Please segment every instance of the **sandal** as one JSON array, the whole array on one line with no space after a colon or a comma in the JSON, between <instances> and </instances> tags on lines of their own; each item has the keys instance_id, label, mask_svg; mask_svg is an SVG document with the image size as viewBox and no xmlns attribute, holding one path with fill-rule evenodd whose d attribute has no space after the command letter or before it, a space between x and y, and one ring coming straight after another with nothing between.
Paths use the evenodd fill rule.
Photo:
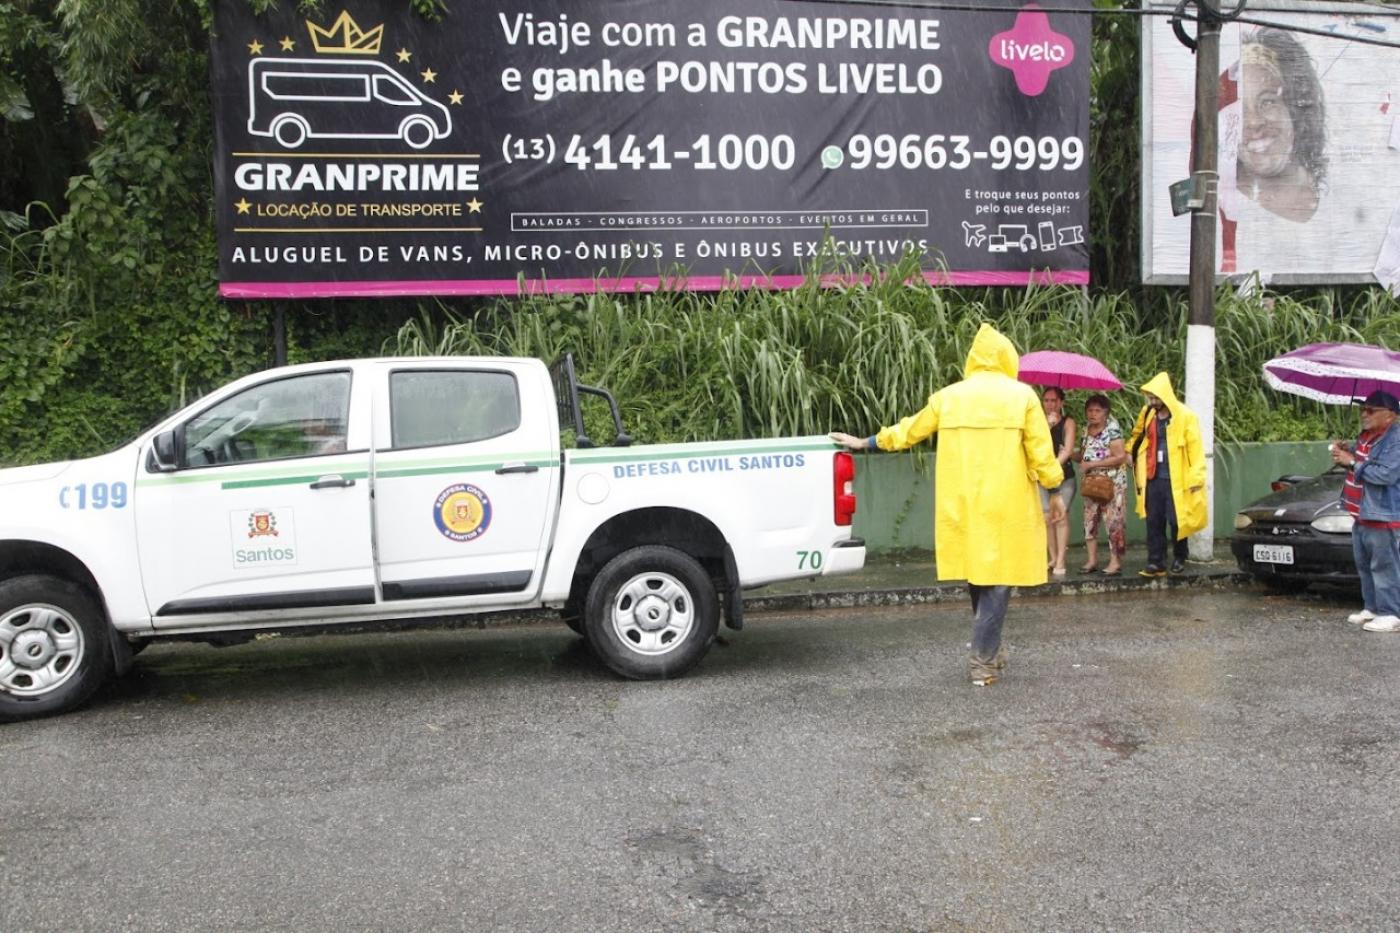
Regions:
<instances>
[{"instance_id":1,"label":"sandal","mask_svg":"<svg viewBox=\"0 0 1400 933\"><path fill-rule=\"evenodd\" d=\"M1079 572L1082 574L1090 574L1098 571L1098 565L1096 564L1088 564L1081 567Z\"/></svg>"},{"instance_id":2,"label":"sandal","mask_svg":"<svg viewBox=\"0 0 1400 933\"><path fill-rule=\"evenodd\" d=\"M1121 569L1116 569L1112 570L1105 570L1102 572L1102 576L1107 577L1120 577L1122 574Z\"/></svg>"}]
</instances>

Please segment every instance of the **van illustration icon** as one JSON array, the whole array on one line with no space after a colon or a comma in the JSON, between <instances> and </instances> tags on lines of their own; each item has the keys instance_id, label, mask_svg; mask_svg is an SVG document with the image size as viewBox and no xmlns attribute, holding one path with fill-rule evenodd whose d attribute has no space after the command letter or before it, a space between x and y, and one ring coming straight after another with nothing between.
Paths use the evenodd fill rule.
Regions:
<instances>
[{"instance_id":1,"label":"van illustration icon","mask_svg":"<svg viewBox=\"0 0 1400 933\"><path fill-rule=\"evenodd\" d=\"M320 59L267 59L254 59L249 65L249 133L259 136L272 136L284 149L297 149L309 138L355 139L400 139L413 149L422 149L451 133L452 119L447 107L423 94L412 83L388 65L377 61Z\"/></svg>"}]
</instances>

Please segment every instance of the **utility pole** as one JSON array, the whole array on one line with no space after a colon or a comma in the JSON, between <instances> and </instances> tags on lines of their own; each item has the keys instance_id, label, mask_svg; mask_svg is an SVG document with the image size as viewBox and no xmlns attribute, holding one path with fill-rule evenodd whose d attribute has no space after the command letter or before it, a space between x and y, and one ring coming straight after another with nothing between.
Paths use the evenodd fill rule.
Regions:
<instances>
[{"instance_id":1,"label":"utility pole","mask_svg":"<svg viewBox=\"0 0 1400 933\"><path fill-rule=\"evenodd\" d=\"M1242 13L1244 0L1223 15L1215 0L1191 0L1198 10L1197 31L1194 40L1187 36L1176 18L1172 24L1179 39L1196 53L1196 74L1194 128L1190 206L1192 210L1189 279L1189 314L1186 353L1186 403L1199 417L1206 468L1207 523L1204 529L1190 537L1190 558L1200 561L1213 560L1215 348L1215 289L1218 169L1219 50L1222 23Z\"/></svg>"}]
</instances>

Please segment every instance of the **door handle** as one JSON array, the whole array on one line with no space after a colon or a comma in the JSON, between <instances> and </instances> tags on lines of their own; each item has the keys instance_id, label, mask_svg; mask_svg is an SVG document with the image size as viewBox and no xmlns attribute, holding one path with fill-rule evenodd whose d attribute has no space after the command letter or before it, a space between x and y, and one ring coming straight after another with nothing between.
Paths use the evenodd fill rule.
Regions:
<instances>
[{"instance_id":1,"label":"door handle","mask_svg":"<svg viewBox=\"0 0 1400 933\"><path fill-rule=\"evenodd\" d=\"M321 476L318 480L310 484L310 488L314 490L317 489L341 487L350 487L355 485L355 478L347 478L337 474Z\"/></svg>"},{"instance_id":2,"label":"door handle","mask_svg":"<svg viewBox=\"0 0 1400 933\"><path fill-rule=\"evenodd\" d=\"M498 475L538 472L539 467L535 465L529 465L522 463L513 463L503 465L494 471Z\"/></svg>"}]
</instances>

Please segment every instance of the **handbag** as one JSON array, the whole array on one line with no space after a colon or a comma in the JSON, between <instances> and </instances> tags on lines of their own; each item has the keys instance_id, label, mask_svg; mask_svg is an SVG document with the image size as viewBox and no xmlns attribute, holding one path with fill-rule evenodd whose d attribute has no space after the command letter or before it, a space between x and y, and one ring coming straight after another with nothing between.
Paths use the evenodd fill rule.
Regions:
<instances>
[{"instance_id":1,"label":"handbag","mask_svg":"<svg viewBox=\"0 0 1400 933\"><path fill-rule=\"evenodd\" d=\"M1113 500L1115 493L1115 484L1113 479L1109 474L1102 472L1086 472L1083 478L1080 489L1081 495L1085 498L1101 504L1107 503Z\"/></svg>"}]
</instances>

